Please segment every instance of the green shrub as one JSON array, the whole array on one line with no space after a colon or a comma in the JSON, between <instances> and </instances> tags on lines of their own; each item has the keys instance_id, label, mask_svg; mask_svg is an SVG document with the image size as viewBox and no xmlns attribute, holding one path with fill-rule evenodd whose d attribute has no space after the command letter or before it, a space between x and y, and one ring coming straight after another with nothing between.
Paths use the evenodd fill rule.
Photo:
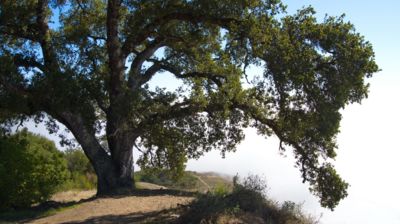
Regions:
<instances>
[{"instance_id":1,"label":"green shrub","mask_svg":"<svg viewBox=\"0 0 400 224\"><path fill-rule=\"evenodd\" d=\"M224 196L230 193L231 191L227 185L223 183L217 183L212 189L212 194L217 195Z\"/></svg>"},{"instance_id":2,"label":"green shrub","mask_svg":"<svg viewBox=\"0 0 400 224\"><path fill-rule=\"evenodd\" d=\"M308 217L303 214L301 210L301 206L291 202L286 202L281 206L266 198L266 182L258 176L251 175L241 180L236 176L233 181L233 190L230 192L225 189L219 189L217 188L213 191L198 196L195 201L190 204L179 219L177 223L266 223L289 224L307 224L316 223L312 217Z\"/></svg>"},{"instance_id":3,"label":"green shrub","mask_svg":"<svg viewBox=\"0 0 400 224\"><path fill-rule=\"evenodd\" d=\"M230 192L227 187L215 187L213 191L207 193L199 196L190 206L190 209L183 214L180 220L180 223L216 223L219 218L224 215L233 216L247 212L260 212L264 207L266 200L263 193L266 186L265 182L256 176L250 176L240 182L238 176L235 176L233 180L233 188Z\"/></svg>"},{"instance_id":4,"label":"green shrub","mask_svg":"<svg viewBox=\"0 0 400 224\"><path fill-rule=\"evenodd\" d=\"M68 190L75 189L86 190L96 188L97 182L97 177L92 166L90 162L84 153L81 149L68 149L63 153L65 160L66 158L68 170L70 174L68 179L62 186L59 190Z\"/></svg>"},{"instance_id":5,"label":"green shrub","mask_svg":"<svg viewBox=\"0 0 400 224\"><path fill-rule=\"evenodd\" d=\"M96 188L97 184L97 178L95 175L87 174L75 173L71 173L69 179L65 182L63 184L59 189L59 191L76 190L88 190Z\"/></svg>"},{"instance_id":6,"label":"green shrub","mask_svg":"<svg viewBox=\"0 0 400 224\"><path fill-rule=\"evenodd\" d=\"M94 175L94 169L86 155L84 153L82 149L76 148L71 148L64 151L64 156L67 161L68 170L73 173L82 173L80 174L87 173L93 173Z\"/></svg>"},{"instance_id":7,"label":"green shrub","mask_svg":"<svg viewBox=\"0 0 400 224\"><path fill-rule=\"evenodd\" d=\"M53 142L41 136L30 133L26 129L11 136L0 136L0 195L0 205L1 209L27 207L33 204L45 201L54 193L59 185L65 181L68 175L66 162L61 153L56 148Z\"/></svg>"}]
</instances>

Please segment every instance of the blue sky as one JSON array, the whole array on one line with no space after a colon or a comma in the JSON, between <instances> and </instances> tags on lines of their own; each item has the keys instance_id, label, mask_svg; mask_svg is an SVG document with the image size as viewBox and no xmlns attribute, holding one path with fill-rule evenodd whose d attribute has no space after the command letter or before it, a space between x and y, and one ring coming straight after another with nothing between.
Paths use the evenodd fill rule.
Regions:
<instances>
[{"instance_id":1,"label":"blue sky","mask_svg":"<svg viewBox=\"0 0 400 224\"><path fill-rule=\"evenodd\" d=\"M384 0L380 1L364 0L292 0L283 2L289 6L287 11L291 14L303 6L312 5L316 10L318 18L322 21L325 15L337 15L346 14L346 19L352 22L357 30L373 45L376 55L376 61L382 70L367 81L371 84L368 100L364 100L361 105L356 104L346 107L342 112L341 132L338 136L339 151L337 159L335 163L338 171L350 184L349 195L337 208L334 212L321 208L318 203L317 199L308 192L308 186L301 182L299 171L294 166L294 160L289 152L284 157L278 154L278 142L276 138L265 139L256 135L255 131L250 129L246 131L246 140L240 144L236 153L228 153L223 160L218 152L212 152L196 161L189 161L187 169L201 171L216 171L233 175L237 173L244 176L251 172L266 177L269 187L269 195L279 201L291 200L296 202L303 203L306 210L317 217L322 213L321 223L330 224L363 223L377 223L396 224L400 223L400 192L400 180L399 176L400 166L400 147L398 142L400 122L400 107L399 103L400 93L400 43L400 0ZM174 86L169 75L164 74L153 79L153 85L160 83ZM45 134L44 127L35 128L32 124L28 124L31 130ZM53 140L58 138L50 136Z\"/></svg>"}]
</instances>

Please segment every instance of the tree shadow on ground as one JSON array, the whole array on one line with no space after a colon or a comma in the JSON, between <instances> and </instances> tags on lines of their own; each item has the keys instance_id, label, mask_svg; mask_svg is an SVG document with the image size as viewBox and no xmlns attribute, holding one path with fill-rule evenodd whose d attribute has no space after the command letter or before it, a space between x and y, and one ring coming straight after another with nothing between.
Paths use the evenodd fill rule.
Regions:
<instances>
[{"instance_id":1,"label":"tree shadow on ground","mask_svg":"<svg viewBox=\"0 0 400 224\"><path fill-rule=\"evenodd\" d=\"M94 217L81 221L65 222L61 224L99 224L118 223L122 224L129 223L162 223L169 224L176 223L176 221L179 216L179 208L170 208L172 209L167 209L159 211L149 212L136 212L128 214L120 215L109 215Z\"/></svg>"},{"instance_id":2,"label":"tree shadow on ground","mask_svg":"<svg viewBox=\"0 0 400 224\"><path fill-rule=\"evenodd\" d=\"M121 198L130 196L134 196L147 197L165 195L178 196L193 197L197 196L200 192L186 191L170 189L136 189L134 190L111 195L101 196L100 197L106 198L110 197L113 198Z\"/></svg>"},{"instance_id":3,"label":"tree shadow on ground","mask_svg":"<svg viewBox=\"0 0 400 224\"><path fill-rule=\"evenodd\" d=\"M153 196L168 195L179 196L194 197L199 194L196 192L184 191L169 189L136 189L131 191L125 192L118 194L103 196L95 196L78 201L64 202L48 201L32 207L30 208L11 210L11 211L0 212L0 223L4 222L21 223L29 222L30 221L52 215L65 209L72 208L86 202L90 202L99 198L120 198L132 196L149 197ZM87 222L92 223L102 223L103 218L105 222L114 223L111 221L106 220L115 220L122 219L121 223L141 222L140 220L152 220L152 218L162 217L163 218L154 222L155 223L170 223L168 222L163 222L169 218L162 214L166 211L159 211L161 212L140 213L124 215L123 217L119 216L107 216L95 218ZM140 221L128 221L130 220L138 220Z\"/></svg>"},{"instance_id":4,"label":"tree shadow on ground","mask_svg":"<svg viewBox=\"0 0 400 224\"><path fill-rule=\"evenodd\" d=\"M72 208L77 205L95 200L97 198L95 196L86 199L82 199L78 201L65 202L49 201L44 202L38 205L33 206L29 208L16 209L0 212L0 223L5 222L18 222L23 223L27 222L54 214L65 209Z\"/></svg>"}]
</instances>

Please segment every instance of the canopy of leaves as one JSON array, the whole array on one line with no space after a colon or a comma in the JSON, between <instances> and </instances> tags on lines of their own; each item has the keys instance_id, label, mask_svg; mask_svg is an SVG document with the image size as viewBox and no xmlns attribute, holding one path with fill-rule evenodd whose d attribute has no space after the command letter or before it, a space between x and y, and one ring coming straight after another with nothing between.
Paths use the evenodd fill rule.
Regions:
<instances>
[{"instance_id":1,"label":"canopy of leaves","mask_svg":"<svg viewBox=\"0 0 400 224\"><path fill-rule=\"evenodd\" d=\"M53 142L41 136L35 135L24 130L9 137L4 136L0 138L0 202L1 200L0 208L12 208L26 207L36 203L45 201L53 194L59 185L65 181L68 175L66 163L61 153L56 148Z\"/></svg>"},{"instance_id":2,"label":"canopy of leaves","mask_svg":"<svg viewBox=\"0 0 400 224\"><path fill-rule=\"evenodd\" d=\"M281 141L280 149L284 150L286 146L292 147L303 179L311 184L311 190L320 197L322 206L333 208L346 194L347 184L338 176L329 160L335 158L336 140L341 118L340 109L353 102L359 102L367 96L368 86L364 80L378 70L371 45L342 17L326 17L323 22L316 21L313 8L304 8L294 15L287 15L279 0L109 0L70 0L58 1L32 0L6 1L0 3L0 117L6 118L3 124L34 115L39 122L45 113L51 118L48 124L51 131L55 131L54 118L70 128L66 114L78 117L92 135L102 132L106 121L108 140L127 141L114 138L118 133L132 140L142 152L140 163L143 167L164 167L181 171L187 158L197 158L211 149L218 149L223 152L235 150L235 146L244 138L243 128L255 127L262 136L276 135ZM148 82L156 75L164 75L173 74L175 78L183 81L184 85L175 91L148 87ZM263 68L263 74L246 74L251 65ZM114 147L109 147L112 156Z\"/></svg>"}]
</instances>

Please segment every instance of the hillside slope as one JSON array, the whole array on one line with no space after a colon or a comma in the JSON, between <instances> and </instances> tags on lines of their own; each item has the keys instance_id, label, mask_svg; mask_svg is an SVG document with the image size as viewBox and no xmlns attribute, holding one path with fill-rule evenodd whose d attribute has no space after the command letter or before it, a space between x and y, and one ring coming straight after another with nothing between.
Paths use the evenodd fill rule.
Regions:
<instances>
[{"instance_id":1,"label":"hillside slope","mask_svg":"<svg viewBox=\"0 0 400 224\"><path fill-rule=\"evenodd\" d=\"M232 189L232 177L214 172L210 172L202 173L191 171L185 171L181 178L176 180L171 177L166 171L156 171L152 172L137 171L135 174L135 180L138 182L144 182L164 186L170 189L183 190L190 191L203 192L211 191L217 187L223 187L228 189Z\"/></svg>"}]
</instances>

